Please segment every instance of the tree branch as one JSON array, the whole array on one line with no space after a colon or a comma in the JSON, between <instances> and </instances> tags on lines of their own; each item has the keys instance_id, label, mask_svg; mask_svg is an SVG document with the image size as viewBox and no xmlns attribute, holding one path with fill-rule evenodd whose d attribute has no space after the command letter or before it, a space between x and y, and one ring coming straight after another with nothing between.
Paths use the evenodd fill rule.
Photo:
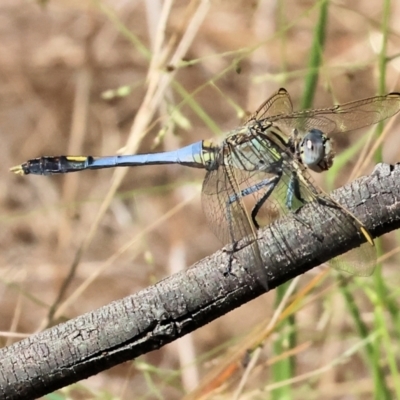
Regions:
<instances>
[{"instance_id":1,"label":"tree branch","mask_svg":"<svg viewBox=\"0 0 400 400\"><path fill-rule=\"evenodd\" d=\"M244 267L233 261L231 274L226 274L230 257L226 251L221 250L197 263L188 270L169 277L154 285L135 294L42 332L0 350L0 397L7 400L36 398L160 347L202 326L263 293L263 287L252 272L250 266ZM311 203L304 206L296 215L282 219L260 232L259 244L267 270L269 288L271 289L335 256L361 244L364 238L356 228L351 238L344 235L329 235L332 230L332 220L316 221L315 209L324 205ZM400 165L392 166L379 164L370 176L363 177L334 192L333 197L361 220L375 237L400 227ZM344 215L337 209L338 217Z\"/></svg>"}]
</instances>

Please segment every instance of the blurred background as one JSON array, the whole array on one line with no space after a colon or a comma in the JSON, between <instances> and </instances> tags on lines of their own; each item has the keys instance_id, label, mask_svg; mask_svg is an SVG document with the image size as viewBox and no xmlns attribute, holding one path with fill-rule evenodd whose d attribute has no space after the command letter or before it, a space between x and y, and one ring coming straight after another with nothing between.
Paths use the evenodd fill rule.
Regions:
<instances>
[{"instance_id":1,"label":"blurred background","mask_svg":"<svg viewBox=\"0 0 400 400\"><path fill-rule=\"evenodd\" d=\"M245 121L245 117L280 87L285 87L292 96L295 109L324 107L392 91L399 91L400 47L400 1L244 1L161 1L149 0L50 1L1 0L0 9L0 130L2 139L0 172L1 246L0 258L1 346L5 346L48 326L48 317L81 246L86 247L51 323L68 319L134 293L190 265L221 247L202 214L200 190L205 171L176 166L153 166L130 169L117 176L113 170L89 171L63 176L15 176L8 168L38 156L68 154L111 155L123 152L147 152L171 150L202 139L218 138ZM274 324L268 334L258 335L287 306L274 291L245 305L179 341L58 392L68 398L156 398L177 399L195 389L211 398L232 398L246 369L245 352L263 344L254 369L249 373L237 398L304 398L345 399L400 398L398 368L399 303L398 234L393 232L382 239L380 255L386 256L374 276L362 279L346 277L345 286L334 271L318 268L297 280L297 294L306 287L307 293L301 297L291 324ZM327 191L346 183L350 177L369 173L380 159L390 164L400 161L399 121L383 132L382 146L372 155L367 151L377 139L376 127L336 138L339 169L315 178ZM296 333L295 347L276 340L286 336L288 328ZM222 375L219 365L236 365L230 374ZM282 372L280 360L289 361L289 374ZM238 347L242 349L231 360L230 353Z\"/></svg>"}]
</instances>

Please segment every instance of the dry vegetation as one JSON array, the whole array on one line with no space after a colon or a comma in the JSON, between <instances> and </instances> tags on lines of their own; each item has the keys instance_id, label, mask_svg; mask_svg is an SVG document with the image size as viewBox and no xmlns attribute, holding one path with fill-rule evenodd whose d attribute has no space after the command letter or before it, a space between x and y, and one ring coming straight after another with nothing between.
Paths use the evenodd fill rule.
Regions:
<instances>
[{"instance_id":1,"label":"dry vegetation","mask_svg":"<svg viewBox=\"0 0 400 400\"><path fill-rule=\"evenodd\" d=\"M1 184L0 283L2 346L18 340L7 332L29 334L43 328L49 307L54 301L80 245L94 232L66 295L59 317L70 318L137 291L216 250L220 246L205 223L200 204L200 191L203 172L176 166L129 169L98 224L93 228L101 206L115 178L113 170L83 172L63 177L17 177L8 172L9 167L40 155L75 154L112 155L125 146L141 151L168 150L225 132L241 122L241 109L251 111L280 86L287 88L298 107L303 90L313 33L319 9L314 1L213 1L183 59L191 63L177 63L178 69L168 72L165 67L172 63L160 64L171 80L156 105L156 113L142 133L146 135L140 143L134 123L153 75L147 80L151 54L157 35L165 34L162 47L172 49L188 28L186 23L196 2L174 1L164 33L157 27L160 10L156 1L50 1L44 6L32 1L2 0L0 4L0 80ZM375 95L379 84L379 53L383 19L381 2L337 2L330 4L326 44L314 105L319 107ZM193 344L196 357L201 356L232 339L237 341L257 323L270 318L274 310L274 292L197 331L192 339L170 345L140 359L156 368L164 369L152 382L163 398L179 398L184 390L196 385L197 375L203 376L215 363L213 354L206 357L211 363L196 358L194 369L180 365L181 353L188 355ZM329 288L316 302L312 301L297 314L299 343L313 341L296 358L298 375L330 364L358 339L332 275L324 285ZM311 398L306 385L312 384L315 398L344 398L348 390L359 390L359 398L367 398L372 390L372 372L362 363L362 351L349 358L347 365L333 367L313 380L299 383L306 397ZM91 398L107 391L124 399L156 397L139 364L121 366L82 382L87 390L95 390L97 394L71 394L72 398ZM388 29L388 56L398 56L399 42L400 2L393 2ZM398 126L394 125L384 141L383 158L385 162L400 162ZM257 398L255 390L273 383L268 366L262 364L249 382L247 398ZM395 58L386 67L386 91L400 90L398 80L399 60ZM400 279L395 257L385 262L383 274L394 284ZM337 177L336 185L345 182L357 160L353 159ZM366 320L373 307L362 292L357 301L364 311ZM351 146L361 134L338 139L339 149ZM394 234L383 242L386 252L397 246ZM271 337L264 348L265 358L271 358ZM183 369L168 385L169 371ZM117 88L130 87L127 96L118 96ZM314 274L302 277L299 286L306 285ZM398 297L394 286L389 288L394 298ZM371 159L366 172L371 171L374 163ZM221 398L232 398L229 390ZM366 284L373 288L373 278ZM87 284L80 293L74 291Z\"/></svg>"}]
</instances>

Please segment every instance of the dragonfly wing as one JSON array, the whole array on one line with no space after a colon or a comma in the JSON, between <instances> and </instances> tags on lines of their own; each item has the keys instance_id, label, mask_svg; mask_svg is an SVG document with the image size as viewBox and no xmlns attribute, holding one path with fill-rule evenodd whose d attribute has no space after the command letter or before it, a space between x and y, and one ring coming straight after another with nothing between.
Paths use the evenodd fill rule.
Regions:
<instances>
[{"instance_id":1,"label":"dragonfly wing","mask_svg":"<svg viewBox=\"0 0 400 400\"><path fill-rule=\"evenodd\" d=\"M208 172L203 184L202 197L202 202L205 214L213 230L218 238L225 244L235 243L247 236L253 235L253 230L246 213L242 207L242 202L235 199L236 194L240 191L235 182L236 177L232 179L228 179L225 167L220 167L219 169Z\"/></svg>"},{"instance_id":2,"label":"dragonfly wing","mask_svg":"<svg viewBox=\"0 0 400 400\"><path fill-rule=\"evenodd\" d=\"M291 99L289 93L283 88L281 88L273 95L263 103L260 106L250 117L247 122L264 119L273 116L284 115L293 113L293 107Z\"/></svg>"},{"instance_id":3,"label":"dragonfly wing","mask_svg":"<svg viewBox=\"0 0 400 400\"><path fill-rule=\"evenodd\" d=\"M387 95L379 96L334 106L329 108L299 111L283 116L276 116L268 119L269 122L273 122L290 132L294 127L304 132L317 128L327 135L341 132L345 132L365 127L371 125L388 118L394 115L400 111L400 93L391 93Z\"/></svg>"},{"instance_id":4,"label":"dragonfly wing","mask_svg":"<svg viewBox=\"0 0 400 400\"><path fill-rule=\"evenodd\" d=\"M365 242L360 246L349 251L329 261L329 265L334 268L338 270L344 271L357 276L370 276L373 272L376 266L377 258L376 248Z\"/></svg>"},{"instance_id":5,"label":"dragonfly wing","mask_svg":"<svg viewBox=\"0 0 400 400\"><path fill-rule=\"evenodd\" d=\"M254 265L257 271L257 275L265 289L268 289L268 282L257 242L256 231L249 214L249 210L245 201L240 195L243 171L230 167L222 166L216 170L209 171L203 183L202 198L203 209L210 226L214 233L220 239L224 245L228 244L233 246L232 252L239 250L238 243L240 242L240 252L235 255L244 266L249 265Z\"/></svg>"},{"instance_id":6,"label":"dragonfly wing","mask_svg":"<svg viewBox=\"0 0 400 400\"><path fill-rule=\"evenodd\" d=\"M292 114L288 116L283 116L273 122L275 126L279 127L279 128L289 136L290 136L295 129L303 133L310 131L312 129L317 129L327 135L337 131L337 124L330 118L323 115L316 116L308 115L296 115ZM270 123L269 119L265 122Z\"/></svg>"},{"instance_id":7,"label":"dragonfly wing","mask_svg":"<svg viewBox=\"0 0 400 400\"><path fill-rule=\"evenodd\" d=\"M338 239L352 237L356 231L364 241L360 246L352 249L345 253L330 260L329 265L335 268L352 274L358 276L367 276L371 275L375 267L377 258L376 247L367 242L365 235L362 230L362 224L347 210L328 195L322 192L314 183L310 175L304 166L299 165L297 170L303 169L298 174L300 182L300 193L307 202L313 200L324 206L316 208L315 221L312 221L311 226L326 221L330 221L330 230L329 234Z\"/></svg>"}]
</instances>

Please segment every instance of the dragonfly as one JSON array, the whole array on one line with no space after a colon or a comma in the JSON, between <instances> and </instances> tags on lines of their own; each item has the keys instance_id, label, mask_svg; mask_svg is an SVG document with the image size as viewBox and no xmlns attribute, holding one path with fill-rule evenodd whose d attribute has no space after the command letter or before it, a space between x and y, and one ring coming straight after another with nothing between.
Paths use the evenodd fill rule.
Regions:
<instances>
[{"instance_id":1,"label":"dragonfly","mask_svg":"<svg viewBox=\"0 0 400 400\"><path fill-rule=\"evenodd\" d=\"M318 216L322 220L329 218L332 222L332 234L346 234L356 226L365 243L352 251L333 260L332 266L360 276L371 275L376 259L373 239L362 223L351 213L313 183L310 171L320 173L328 170L333 164L335 154L332 134L347 132L374 124L400 112L400 93L391 93L333 106L328 108L294 111L292 101L288 92L282 87L260 106L243 125L229 132L221 142L202 140L176 150L166 152L102 157L82 156L48 156L32 159L10 169L14 173L22 175L48 175L117 167L131 167L147 165L178 164L189 167L206 169L202 190L202 202L204 212L211 228L224 245L228 245L230 253L244 265L253 265L262 284L268 291L268 278L257 241L258 229L269 225L282 216L293 213L306 203L317 201L325 206ZM339 209L346 218L339 221L334 209Z\"/></svg>"}]
</instances>

